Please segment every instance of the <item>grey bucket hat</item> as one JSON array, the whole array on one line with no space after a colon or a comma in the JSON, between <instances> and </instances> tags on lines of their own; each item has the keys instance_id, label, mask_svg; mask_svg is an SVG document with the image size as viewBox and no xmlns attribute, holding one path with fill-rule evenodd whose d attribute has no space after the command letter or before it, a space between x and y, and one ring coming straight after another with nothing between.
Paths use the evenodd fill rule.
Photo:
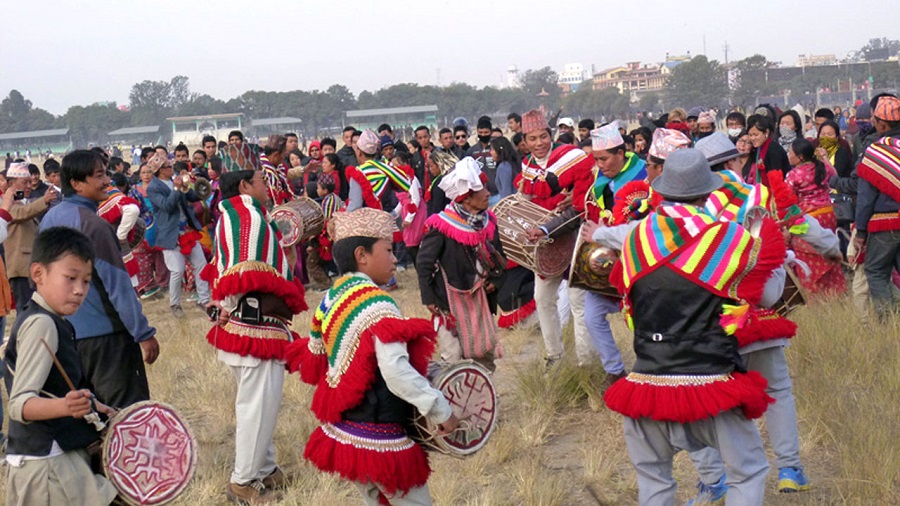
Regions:
<instances>
[{"instance_id":1,"label":"grey bucket hat","mask_svg":"<svg viewBox=\"0 0 900 506\"><path fill-rule=\"evenodd\" d=\"M697 142L695 148L702 152L711 166L719 164L738 157L740 154L734 145L725 133L717 131L702 139Z\"/></svg>"},{"instance_id":2,"label":"grey bucket hat","mask_svg":"<svg viewBox=\"0 0 900 506\"><path fill-rule=\"evenodd\" d=\"M652 182L651 187L664 197L682 200L703 197L720 188L723 184L723 179L711 171L710 165L701 151L693 148L689 148L676 151L670 154L664 165L663 173Z\"/></svg>"}]
</instances>

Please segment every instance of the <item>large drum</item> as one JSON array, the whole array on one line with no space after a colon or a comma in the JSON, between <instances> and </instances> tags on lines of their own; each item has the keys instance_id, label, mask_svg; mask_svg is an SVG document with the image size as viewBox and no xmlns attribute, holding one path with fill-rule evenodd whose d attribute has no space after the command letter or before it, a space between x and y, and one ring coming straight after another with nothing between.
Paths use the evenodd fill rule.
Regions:
<instances>
[{"instance_id":1,"label":"large drum","mask_svg":"<svg viewBox=\"0 0 900 506\"><path fill-rule=\"evenodd\" d=\"M417 419L410 436L426 448L460 458L471 455L485 446L495 428L497 413L497 395L488 371L482 366L470 360L466 360L454 364L442 370L430 369L428 375L433 386L441 391L449 402L453 412L460 421L459 427L450 435L440 435L436 426L422 415Z\"/></svg>"},{"instance_id":2,"label":"large drum","mask_svg":"<svg viewBox=\"0 0 900 506\"><path fill-rule=\"evenodd\" d=\"M170 405L154 401L144 401L121 410L110 422L102 447L103 468L106 476L115 487L124 501L133 506L162 505L171 502L181 494L193 478L197 459L197 443L188 426Z\"/></svg>"},{"instance_id":3,"label":"large drum","mask_svg":"<svg viewBox=\"0 0 900 506\"><path fill-rule=\"evenodd\" d=\"M793 268L788 266L785 270L787 274L784 285L782 296L776 303L774 307L777 313L786 318L794 310L806 304L806 298L800 282L793 270Z\"/></svg>"},{"instance_id":4,"label":"large drum","mask_svg":"<svg viewBox=\"0 0 900 506\"><path fill-rule=\"evenodd\" d=\"M514 194L500 200L493 209L497 219L499 236L505 256L520 265L543 277L554 277L562 275L569 266L577 236L577 231L554 238L543 238L535 242L530 242L527 238L527 229L543 225L556 214Z\"/></svg>"},{"instance_id":5,"label":"large drum","mask_svg":"<svg viewBox=\"0 0 900 506\"><path fill-rule=\"evenodd\" d=\"M581 237L581 230L579 230L578 238L576 243L571 261L571 267L568 280L568 286L593 291L609 297L620 298L623 297L609 281L609 276L619 256L619 252L596 243L584 242Z\"/></svg>"},{"instance_id":6,"label":"large drum","mask_svg":"<svg viewBox=\"0 0 900 506\"><path fill-rule=\"evenodd\" d=\"M301 241L317 236L322 232L325 222L324 214L319 204L307 197L299 197L272 209L271 216L282 235L281 245L286 247L294 245Z\"/></svg>"},{"instance_id":7,"label":"large drum","mask_svg":"<svg viewBox=\"0 0 900 506\"><path fill-rule=\"evenodd\" d=\"M138 218L135 223L133 228L129 232L127 238L127 242L132 250L136 249L141 243L144 240L146 231L146 225L142 218Z\"/></svg>"}]
</instances>

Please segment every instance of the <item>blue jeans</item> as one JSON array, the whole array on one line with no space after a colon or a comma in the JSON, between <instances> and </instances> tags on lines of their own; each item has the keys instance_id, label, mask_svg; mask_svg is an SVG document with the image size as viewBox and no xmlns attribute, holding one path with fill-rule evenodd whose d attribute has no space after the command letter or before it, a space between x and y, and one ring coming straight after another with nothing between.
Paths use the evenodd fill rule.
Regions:
<instances>
[{"instance_id":1,"label":"blue jeans","mask_svg":"<svg viewBox=\"0 0 900 506\"><path fill-rule=\"evenodd\" d=\"M896 307L891 288L891 277L893 269L900 271L900 231L870 232L866 244L865 272L868 282L870 295L878 317L883 318Z\"/></svg>"},{"instance_id":2,"label":"blue jeans","mask_svg":"<svg viewBox=\"0 0 900 506\"><path fill-rule=\"evenodd\" d=\"M619 305L618 300L607 297L591 291L586 291L584 307L585 322L592 342L600 356L604 370L609 374L620 374L624 372L625 368L621 354L616 344L606 315L619 313Z\"/></svg>"}]
</instances>

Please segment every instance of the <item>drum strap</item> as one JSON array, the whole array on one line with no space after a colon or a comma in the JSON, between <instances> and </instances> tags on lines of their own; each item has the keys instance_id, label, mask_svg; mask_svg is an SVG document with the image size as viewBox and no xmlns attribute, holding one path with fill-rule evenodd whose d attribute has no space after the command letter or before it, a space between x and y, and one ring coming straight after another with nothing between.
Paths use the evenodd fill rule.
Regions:
<instances>
[{"instance_id":1,"label":"drum strap","mask_svg":"<svg viewBox=\"0 0 900 506\"><path fill-rule=\"evenodd\" d=\"M460 341L463 357L467 359L484 358L490 351L498 358L502 356L502 350L499 343L493 316L490 311L484 286L484 279L477 277L474 287L468 290L460 290L453 287L449 282L443 269L440 269L444 281L451 317L455 324Z\"/></svg>"}]
</instances>

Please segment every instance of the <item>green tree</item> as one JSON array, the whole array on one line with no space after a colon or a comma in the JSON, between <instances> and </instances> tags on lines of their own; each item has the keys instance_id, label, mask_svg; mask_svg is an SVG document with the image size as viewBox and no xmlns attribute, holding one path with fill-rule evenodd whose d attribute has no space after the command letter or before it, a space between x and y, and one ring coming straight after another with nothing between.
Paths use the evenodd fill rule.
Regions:
<instances>
[{"instance_id":1,"label":"green tree","mask_svg":"<svg viewBox=\"0 0 900 506\"><path fill-rule=\"evenodd\" d=\"M620 93L619 89L614 87L594 90L589 85L582 85L577 91L572 93L565 98L562 103L566 115L584 118L599 118L603 116L609 117L619 115L627 111L629 106L629 99Z\"/></svg>"},{"instance_id":2,"label":"green tree","mask_svg":"<svg viewBox=\"0 0 900 506\"><path fill-rule=\"evenodd\" d=\"M698 106L708 106L718 105L728 94L725 71L721 65L715 60L709 60L703 55L699 55L686 62L681 64L674 68L667 82L667 103L671 106L679 106L687 108Z\"/></svg>"},{"instance_id":3,"label":"green tree","mask_svg":"<svg viewBox=\"0 0 900 506\"><path fill-rule=\"evenodd\" d=\"M639 102L639 106L642 111L655 112L659 110L660 106L661 96L655 92L647 93L640 97Z\"/></svg>"},{"instance_id":4,"label":"green tree","mask_svg":"<svg viewBox=\"0 0 900 506\"><path fill-rule=\"evenodd\" d=\"M523 91L528 100L529 107L533 107L541 103L545 104L550 108L554 108L558 105L561 95L561 90L558 85L558 74L548 66L536 70L530 69L525 71L521 76L519 80ZM537 97L542 92L546 93L547 97Z\"/></svg>"},{"instance_id":5,"label":"green tree","mask_svg":"<svg viewBox=\"0 0 900 506\"><path fill-rule=\"evenodd\" d=\"M778 92L779 86L768 83L766 77L766 70L774 66L764 55L756 54L735 63L736 85L733 96L733 102L738 105L749 106L756 104L759 96L768 96Z\"/></svg>"},{"instance_id":6,"label":"green tree","mask_svg":"<svg viewBox=\"0 0 900 506\"><path fill-rule=\"evenodd\" d=\"M153 81L147 80L133 85L129 97L132 114L132 121L134 125L153 125L160 124L168 116L177 112L180 107L196 98L196 94L190 93L189 80L186 76L177 75L168 81Z\"/></svg>"},{"instance_id":7,"label":"green tree","mask_svg":"<svg viewBox=\"0 0 900 506\"><path fill-rule=\"evenodd\" d=\"M850 57L854 59L860 59L864 61L868 61L887 60L892 57L897 56L900 51L900 41L883 37L870 39L866 45L862 47L857 51L851 52Z\"/></svg>"},{"instance_id":8,"label":"green tree","mask_svg":"<svg viewBox=\"0 0 900 506\"><path fill-rule=\"evenodd\" d=\"M106 141L108 132L124 127L130 123L130 112L120 111L115 103L110 104L95 104L87 106L73 106L69 108L64 116L65 122L76 145L86 145L90 143L101 143Z\"/></svg>"},{"instance_id":9,"label":"green tree","mask_svg":"<svg viewBox=\"0 0 900 506\"><path fill-rule=\"evenodd\" d=\"M17 90L13 89L0 103L0 132L16 132L47 129L52 128L57 125L57 119L50 113L42 109L34 108L32 102L28 100Z\"/></svg>"}]
</instances>

